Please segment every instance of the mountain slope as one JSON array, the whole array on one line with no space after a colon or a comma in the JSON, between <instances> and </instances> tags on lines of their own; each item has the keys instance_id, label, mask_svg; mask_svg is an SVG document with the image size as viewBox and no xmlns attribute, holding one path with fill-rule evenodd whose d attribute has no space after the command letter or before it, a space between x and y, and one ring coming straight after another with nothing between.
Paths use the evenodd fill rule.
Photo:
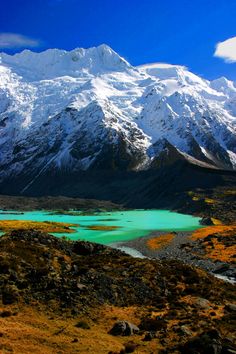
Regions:
<instances>
[{"instance_id":1,"label":"mountain slope","mask_svg":"<svg viewBox=\"0 0 236 354\"><path fill-rule=\"evenodd\" d=\"M236 165L236 84L224 78L209 82L189 72L185 67L166 64L155 64L133 67L105 44L95 48L83 49L79 48L68 52L63 50L51 49L41 53L34 53L27 50L11 56L4 53L0 54L0 186L9 185L9 181L22 181L17 191L24 193L35 185L38 179L51 174L80 173L84 171L139 171L152 169L183 159L199 165L215 168L234 169Z\"/></svg>"}]
</instances>

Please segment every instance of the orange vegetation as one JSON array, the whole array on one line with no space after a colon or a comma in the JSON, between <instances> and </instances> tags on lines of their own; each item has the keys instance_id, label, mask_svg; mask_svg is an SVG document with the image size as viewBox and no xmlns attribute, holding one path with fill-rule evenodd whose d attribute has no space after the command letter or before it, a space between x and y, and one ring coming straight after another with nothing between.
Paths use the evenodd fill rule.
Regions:
<instances>
[{"instance_id":1,"label":"orange vegetation","mask_svg":"<svg viewBox=\"0 0 236 354\"><path fill-rule=\"evenodd\" d=\"M107 231L111 231L119 228L119 226L114 226L110 225L112 226L104 225L92 225L85 227L90 230Z\"/></svg>"},{"instance_id":2,"label":"orange vegetation","mask_svg":"<svg viewBox=\"0 0 236 354\"><path fill-rule=\"evenodd\" d=\"M152 238L147 241L147 245L149 249L154 250L156 250L164 247L170 244L175 236L174 233L169 233L165 234Z\"/></svg>"},{"instance_id":3,"label":"orange vegetation","mask_svg":"<svg viewBox=\"0 0 236 354\"><path fill-rule=\"evenodd\" d=\"M236 259L235 260L236 250L235 238L236 230L236 226L232 225L233 226L227 226L220 225L216 226L212 226L197 230L192 234L192 239L197 240L197 239L202 240L202 244L204 248L205 252L205 257L224 262L231 263L235 263Z\"/></svg>"},{"instance_id":4,"label":"orange vegetation","mask_svg":"<svg viewBox=\"0 0 236 354\"><path fill-rule=\"evenodd\" d=\"M182 297L181 302L198 308L198 313L203 319L205 318L206 319L212 317L212 311L214 308L214 313L213 317L216 319L221 319L224 315L224 305L222 305L216 304L206 300L206 304L207 303L206 307L202 306L202 307L198 305L199 299L201 299L201 298L189 295L187 295Z\"/></svg>"},{"instance_id":5,"label":"orange vegetation","mask_svg":"<svg viewBox=\"0 0 236 354\"><path fill-rule=\"evenodd\" d=\"M213 247L208 247L207 245L205 249L206 251L207 257L224 262L231 263L235 263L236 247L236 245L228 246L226 246L222 243L217 241L217 239L213 239L212 241L213 243Z\"/></svg>"},{"instance_id":6,"label":"orange vegetation","mask_svg":"<svg viewBox=\"0 0 236 354\"><path fill-rule=\"evenodd\" d=\"M1 337L0 346L0 352L5 353L32 354L30 353L41 354L72 354L76 353L107 354L110 350L118 353L124 348L124 344L134 338L138 346L135 353L147 354L156 350L162 347L155 339L151 342L142 342L142 336L137 336L131 338L119 336L115 337L107 333L112 327L117 318L130 321L136 324L140 322L141 310L136 307L127 307L121 308L110 306L104 306L97 310L94 314L90 313L89 319L87 316L81 317L68 317L47 312L43 309L37 309L34 307L25 306L19 309L15 307L6 306L0 310L7 310L16 311L17 315L4 318L0 318L0 333ZM89 324L90 329L77 328L76 325L80 320L85 321Z\"/></svg>"},{"instance_id":7,"label":"orange vegetation","mask_svg":"<svg viewBox=\"0 0 236 354\"><path fill-rule=\"evenodd\" d=\"M29 229L34 229L40 231L52 233L71 233L76 231L72 229L70 229L70 227L74 227L79 225L74 224L58 222L47 222L49 221L40 222L24 220L0 220L0 230L6 232L11 231L17 229L22 229L26 230Z\"/></svg>"},{"instance_id":8,"label":"orange vegetation","mask_svg":"<svg viewBox=\"0 0 236 354\"><path fill-rule=\"evenodd\" d=\"M230 231L236 231L236 226L234 225L229 226L221 225L213 225L215 226L211 226L199 229L193 232L191 238L195 240L198 239L204 238L208 236L216 233L220 233L223 236L227 236L227 232Z\"/></svg>"}]
</instances>

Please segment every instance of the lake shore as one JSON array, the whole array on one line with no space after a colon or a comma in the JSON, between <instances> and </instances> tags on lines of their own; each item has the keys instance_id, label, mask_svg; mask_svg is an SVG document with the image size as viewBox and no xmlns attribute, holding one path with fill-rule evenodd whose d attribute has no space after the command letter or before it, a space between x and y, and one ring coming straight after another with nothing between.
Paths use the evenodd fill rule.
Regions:
<instances>
[{"instance_id":1,"label":"lake shore","mask_svg":"<svg viewBox=\"0 0 236 354\"><path fill-rule=\"evenodd\" d=\"M149 235L138 237L129 241L114 241L112 245L135 257L143 257L154 258L162 260L169 259L176 259L191 265L197 266L211 273L236 279L235 262L230 262L214 259L204 254L203 241L202 243L198 240L190 240L191 231L180 231L174 232L174 236L166 233L165 231L152 231ZM88 214L92 215L103 211L108 212L130 210L120 205L107 201L89 200L77 198L60 197L44 197L36 198L32 197L0 196L0 207L3 211L2 214L6 213L11 214L10 210L15 210L15 215L21 215L23 211L40 210L45 210L52 211L54 215L59 214L71 216L75 216L78 214L74 210L83 210L84 216ZM222 211L222 205L218 202L212 205L212 199L205 199L205 204L214 209L214 215L217 210L221 211L222 216L228 213L229 208L224 205L224 214ZM152 244L160 241L163 238L161 247L155 248L147 245L148 242ZM195 203L201 200L200 194L196 195L190 194ZM231 202L231 208L233 209L232 199L232 192L226 191L229 198L228 202ZM233 247L232 241L230 246L227 244L224 250L228 254L228 247ZM203 216L210 218L210 214L204 212ZM191 210L182 210L182 212L186 212L191 215ZM96 229L102 225L93 225ZM193 215L199 215L199 212L194 212ZM94 243L97 240L93 239Z\"/></svg>"},{"instance_id":2,"label":"lake shore","mask_svg":"<svg viewBox=\"0 0 236 354\"><path fill-rule=\"evenodd\" d=\"M190 265L196 266L216 275L226 277L236 282L236 273L235 264L232 264L218 260L211 259L206 257L203 249L198 241L191 239L192 231L185 231L173 232L174 236L172 240L161 248L150 248L150 241L157 240L155 239L169 234L162 231L153 231L149 235L128 241L110 244L111 247L117 248L135 257L144 257L161 260L178 260Z\"/></svg>"},{"instance_id":3,"label":"lake shore","mask_svg":"<svg viewBox=\"0 0 236 354\"><path fill-rule=\"evenodd\" d=\"M91 212L98 210L109 210L107 211L116 210L123 210L129 208L124 208L121 204L117 204L110 201L91 199L76 198L61 196L29 197L22 196L18 196L0 195L0 209L9 211L10 210L18 211L20 212L24 211L43 210L59 211L80 210Z\"/></svg>"}]
</instances>

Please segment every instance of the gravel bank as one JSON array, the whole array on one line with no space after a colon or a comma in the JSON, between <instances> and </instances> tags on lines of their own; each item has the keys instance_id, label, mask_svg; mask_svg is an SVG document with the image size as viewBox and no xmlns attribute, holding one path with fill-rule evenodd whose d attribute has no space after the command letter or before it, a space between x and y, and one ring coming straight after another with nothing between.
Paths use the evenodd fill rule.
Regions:
<instances>
[{"instance_id":1,"label":"gravel bank","mask_svg":"<svg viewBox=\"0 0 236 354\"><path fill-rule=\"evenodd\" d=\"M196 266L201 268L217 276L227 277L227 279L236 282L236 272L235 267L223 262L210 260L211 259L203 259L194 253L203 254L201 249L198 246L197 242L190 239L191 233L186 231L178 232L174 232L175 236L170 244L162 248L154 250L149 248L147 245L147 241L158 236L163 235L163 232L158 231L154 231L147 236L124 242L117 243L110 246L120 249L128 253L133 256L139 257L139 255L149 258L153 258L163 260L179 260L190 265Z\"/></svg>"}]
</instances>

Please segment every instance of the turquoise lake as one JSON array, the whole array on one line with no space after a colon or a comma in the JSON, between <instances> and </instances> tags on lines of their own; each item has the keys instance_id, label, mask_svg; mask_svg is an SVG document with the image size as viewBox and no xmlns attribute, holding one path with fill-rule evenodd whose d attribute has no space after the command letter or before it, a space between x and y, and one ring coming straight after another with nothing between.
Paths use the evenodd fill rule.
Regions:
<instances>
[{"instance_id":1,"label":"turquoise lake","mask_svg":"<svg viewBox=\"0 0 236 354\"><path fill-rule=\"evenodd\" d=\"M199 222L200 218L164 210L128 210L126 211L100 212L90 215L85 215L81 212L77 212L77 215L54 214L53 212L43 211L37 211L25 212L22 214L16 214L12 211L7 212L5 211L0 214L0 220L20 220L43 221L51 221L78 224L80 225L75 228L75 232L71 234L54 234L59 237L64 235L72 240L86 240L99 243L106 244L134 239L146 235L155 230L172 231L190 231L201 227ZM86 228L91 225L96 226L117 226L118 228L114 230L105 231L103 230L90 230Z\"/></svg>"}]
</instances>

